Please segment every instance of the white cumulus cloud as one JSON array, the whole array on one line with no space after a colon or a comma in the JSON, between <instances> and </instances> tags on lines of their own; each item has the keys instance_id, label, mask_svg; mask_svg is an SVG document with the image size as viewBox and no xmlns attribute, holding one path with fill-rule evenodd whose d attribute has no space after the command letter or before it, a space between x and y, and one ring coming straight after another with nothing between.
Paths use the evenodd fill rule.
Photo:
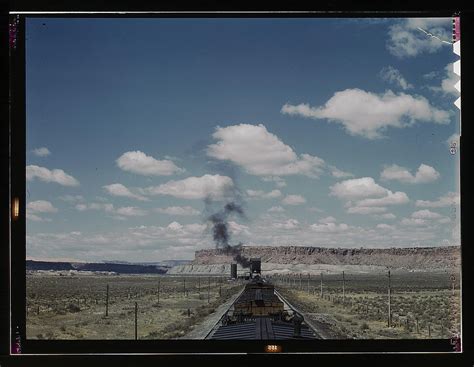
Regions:
<instances>
[{"instance_id":1,"label":"white cumulus cloud","mask_svg":"<svg viewBox=\"0 0 474 367\"><path fill-rule=\"evenodd\" d=\"M122 154L116 161L118 167L125 171L147 176L167 176L184 172L184 169L178 167L172 161L167 159L163 160L158 160L140 151L130 151Z\"/></svg>"},{"instance_id":2,"label":"white cumulus cloud","mask_svg":"<svg viewBox=\"0 0 474 367\"><path fill-rule=\"evenodd\" d=\"M64 186L79 186L79 181L72 176L67 174L61 169L56 169L50 170L47 168L34 165L28 165L26 168L26 179L29 181L33 181L34 179L38 179L44 182L52 182L57 183Z\"/></svg>"},{"instance_id":3,"label":"white cumulus cloud","mask_svg":"<svg viewBox=\"0 0 474 367\"><path fill-rule=\"evenodd\" d=\"M355 88L337 92L328 100L324 106L312 107L307 104L292 105L286 103L280 111L285 114L294 115L317 119L326 119L331 122L341 124L349 134L361 136L370 139L383 138L383 132L388 128L402 128L410 126L418 122L428 122L440 124L449 123L449 113L432 106L427 99L421 96L402 93L396 94L389 90L381 94L374 93Z\"/></svg>"},{"instance_id":4,"label":"white cumulus cloud","mask_svg":"<svg viewBox=\"0 0 474 367\"><path fill-rule=\"evenodd\" d=\"M283 222L276 222L272 224L273 227L279 229L294 229L298 227L299 225L299 224L298 220L294 219L289 219Z\"/></svg>"},{"instance_id":5,"label":"white cumulus cloud","mask_svg":"<svg viewBox=\"0 0 474 367\"><path fill-rule=\"evenodd\" d=\"M437 180L440 176L439 172L429 165L423 164L420 165L417 171L414 175L406 168L394 164L385 168L381 173L381 179L386 181L391 180L395 180L404 183L409 183L413 184L426 183L432 182Z\"/></svg>"},{"instance_id":6,"label":"white cumulus cloud","mask_svg":"<svg viewBox=\"0 0 474 367\"><path fill-rule=\"evenodd\" d=\"M58 209L53 206L51 202L44 200L36 200L38 201L29 202L27 205L26 209L30 211L30 212L41 213L54 213L58 211Z\"/></svg>"},{"instance_id":7,"label":"white cumulus cloud","mask_svg":"<svg viewBox=\"0 0 474 367\"><path fill-rule=\"evenodd\" d=\"M411 216L412 218L423 219L439 219L443 217L443 216L438 213L433 212L429 210L425 209L426 210L420 210L412 213Z\"/></svg>"},{"instance_id":8,"label":"white cumulus cloud","mask_svg":"<svg viewBox=\"0 0 474 367\"><path fill-rule=\"evenodd\" d=\"M382 69L379 73L379 75L383 80L395 85L399 87L404 90L411 89L413 88L413 85L412 85L406 81L406 80L402 75L399 70L391 66L389 66L382 68Z\"/></svg>"},{"instance_id":9,"label":"white cumulus cloud","mask_svg":"<svg viewBox=\"0 0 474 367\"><path fill-rule=\"evenodd\" d=\"M49 156L51 153L48 148L44 147L40 147L32 150L33 154L34 154L39 157L42 157Z\"/></svg>"},{"instance_id":10,"label":"white cumulus cloud","mask_svg":"<svg viewBox=\"0 0 474 367\"><path fill-rule=\"evenodd\" d=\"M156 186L149 187L141 190L143 194L154 195L169 195L177 198L186 199L204 199L208 197L216 200L220 200L233 195L234 185L232 179L226 176L206 174L200 177L191 177L181 180L172 180L166 183Z\"/></svg>"},{"instance_id":11,"label":"white cumulus cloud","mask_svg":"<svg viewBox=\"0 0 474 367\"><path fill-rule=\"evenodd\" d=\"M306 203L306 199L303 196L299 195L287 195L282 201L283 204L290 205L298 205Z\"/></svg>"},{"instance_id":12,"label":"white cumulus cloud","mask_svg":"<svg viewBox=\"0 0 474 367\"><path fill-rule=\"evenodd\" d=\"M113 196L126 197L142 201L148 201L149 199L141 195L136 194L131 192L127 187L122 184L118 183L103 186L103 189L107 191L109 194Z\"/></svg>"},{"instance_id":13,"label":"white cumulus cloud","mask_svg":"<svg viewBox=\"0 0 474 367\"><path fill-rule=\"evenodd\" d=\"M298 156L291 147L285 144L275 135L269 132L263 124L256 125L246 124L241 124L225 127L217 127L212 136L219 142L209 145L207 149L207 153L210 157L221 160L228 160L242 167L250 174L260 176L271 176L304 175L310 177L317 177L322 173L325 166L324 160L318 157L307 154L302 154Z\"/></svg>"},{"instance_id":14,"label":"white cumulus cloud","mask_svg":"<svg viewBox=\"0 0 474 367\"><path fill-rule=\"evenodd\" d=\"M59 210L53 206L51 202L44 200L38 200L34 201L28 203L26 207L26 219L33 221L51 221L51 219L42 217L38 214L49 213L55 213Z\"/></svg>"},{"instance_id":15,"label":"white cumulus cloud","mask_svg":"<svg viewBox=\"0 0 474 367\"><path fill-rule=\"evenodd\" d=\"M390 205L399 205L408 203L409 199L405 192L393 192L381 186L375 182L373 178L369 177L345 180L330 186L330 195L335 196L342 200L346 201L347 212L351 214L369 214L382 213L387 210L385 206Z\"/></svg>"},{"instance_id":16,"label":"white cumulus cloud","mask_svg":"<svg viewBox=\"0 0 474 367\"><path fill-rule=\"evenodd\" d=\"M272 207L268 209L268 212L279 213L279 212L283 212L286 210L283 207L279 206L272 206Z\"/></svg>"},{"instance_id":17,"label":"white cumulus cloud","mask_svg":"<svg viewBox=\"0 0 474 367\"><path fill-rule=\"evenodd\" d=\"M386 195L387 189L375 183L374 179L370 177L362 177L364 178L351 179L340 182L330 186L330 195L335 196L341 199L351 200L360 199L371 197L382 197Z\"/></svg>"},{"instance_id":18,"label":"white cumulus cloud","mask_svg":"<svg viewBox=\"0 0 474 367\"><path fill-rule=\"evenodd\" d=\"M246 193L249 198L260 199L266 199L277 198L281 196L282 194L280 190L275 189L269 192L267 192L260 190L246 190Z\"/></svg>"},{"instance_id":19,"label":"white cumulus cloud","mask_svg":"<svg viewBox=\"0 0 474 367\"><path fill-rule=\"evenodd\" d=\"M390 53L397 57L401 58L414 57L423 53L434 53L440 50L444 47L449 47L449 44L443 42L440 40L451 41L451 18L408 18L397 22L389 27L387 47ZM439 38L439 39L429 36L419 28Z\"/></svg>"},{"instance_id":20,"label":"white cumulus cloud","mask_svg":"<svg viewBox=\"0 0 474 367\"><path fill-rule=\"evenodd\" d=\"M417 200L415 204L418 207L436 208L439 207L448 207L454 205L459 205L460 201L460 195L454 192L450 192L446 194L433 201L425 200Z\"/></svg>"},{"instance_id":21,"label":"white cumulus cloud","mask_svg":"<svg viewBox=\"0 0 474 367\"><path fill-rule=\"evenodd\" d=\"M350 207L347 209L347 213L354 214L372 214L385 212L387 209L384 207L377 207L357 206L353 206L355 207Z\"/></svg>"},{"instance_id":22,"label":"white cumulus cloud","mask_svg":"<svg viewBox=\"0 0 474 367\"><path fill-rule=\"evenodd\" d=\"M322 218L317 222L325 224L332 223L336 222L336 220L333 216L330 216Z\"/></svg>"},{"instance_id":23,"label":"white cumulus cloud","mask_svg":"<svg viewBox=\"0 0 474 367\"><path fill-rule=\"evenodd\" d=\"M331 223L321 224L314 224L310 225L310 229L316 232L322 232L320 233L331 232L329 233L338 232L343 232L348 231L350 227L346 224L345 223L337 224L333 222L329 222Z\"/></svg>"}]
</instances>

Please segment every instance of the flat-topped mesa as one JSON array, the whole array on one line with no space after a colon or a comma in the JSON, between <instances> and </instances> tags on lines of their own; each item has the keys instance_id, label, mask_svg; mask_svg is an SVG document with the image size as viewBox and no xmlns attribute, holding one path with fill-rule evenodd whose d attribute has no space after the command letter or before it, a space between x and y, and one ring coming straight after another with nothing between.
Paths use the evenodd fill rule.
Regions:
<instances>
[{"instance_id":1,"label":"flat-topped mesa","mask_svg":"<svg viewBox=\"0 0 474 367\"><path fill-rule=\"evenodd\" d=\"M445 268L459 268L461 260L459 246L433 247L391 248L332 248L301 246L240 246L239 250L242 256L249 258L260 257L263 263L286 264L305 264L309 265L316 264L343 265L366 265L383 266L393 268L418 269ZM196 251L194 260L191 264L200 265L232 263L232 254L228 254L222 249L207 249Z\"/></svg>"}]
</instances>

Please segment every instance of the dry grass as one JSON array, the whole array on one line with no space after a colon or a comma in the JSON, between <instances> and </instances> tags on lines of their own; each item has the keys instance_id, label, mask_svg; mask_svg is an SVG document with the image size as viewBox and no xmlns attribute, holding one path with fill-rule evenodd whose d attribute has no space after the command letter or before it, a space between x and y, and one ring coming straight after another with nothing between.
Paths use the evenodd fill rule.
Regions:
<instances>
[{"instance_id":1,"label":"dry grass","mask_svg":"<svg viewBox=\"0 0 474 367\"><path fill-rule=\"evenodd\" d=\"M440 285L436 277L430 282L428 276L422 277L412 274L413 280L403 290L403 284L398 284L393 291L391 299L392 325L388 328L388 298L385 278L376 286L377 280L373 278L369 285L369 289L364 292L362 283L353 282L346 285L344 299L342 295L342 289L339 281L323 288L324 292L321 299L319 287L304 287L304 281L301 288L283 283L278 284L280 292L310 317L326 323L342 338L371 339L408 339L449 338L460 331L460 294L458 289L453 295L448 282ZM417 286L416 277L420 277L421 281Z\"/></svg>"},{"instance_id":2,"label":"dry grass","mask_svg":"<svg viewBox=\"0 0 474 367\"><path fill-rule=\"evenodd\" d=\"M181 337L242 287L235 283L228 283L225 279L211 278L208 304L208 278L201 278L200 291L198 278L186 278L186 294L182 277L144 276L77 276L27 275L27 339L134 339L135 301L138 305L138 339L169 339ZM109 284L109 299L108 316L105 316L106 306L106 289ZM160 295L158 303L158 284L160 284Z\"/></svg>"}]
</instances>

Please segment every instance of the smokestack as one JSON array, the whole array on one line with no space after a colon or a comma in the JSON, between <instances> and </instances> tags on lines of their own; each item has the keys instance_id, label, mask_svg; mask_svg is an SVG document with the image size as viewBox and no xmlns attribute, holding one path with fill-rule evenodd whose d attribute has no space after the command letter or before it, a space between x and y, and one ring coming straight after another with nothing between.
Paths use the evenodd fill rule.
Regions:
<instances>
[{"instance_id":1,"label":"smokestack","mask_svg":"<svg viewBox=\"0 0 474 367\"><path fill-rule=\"evenodd\" d=\"M231 278L233 279L237 279L237 264L233 263L231 265Z\"/></svg>"}]
</instances>

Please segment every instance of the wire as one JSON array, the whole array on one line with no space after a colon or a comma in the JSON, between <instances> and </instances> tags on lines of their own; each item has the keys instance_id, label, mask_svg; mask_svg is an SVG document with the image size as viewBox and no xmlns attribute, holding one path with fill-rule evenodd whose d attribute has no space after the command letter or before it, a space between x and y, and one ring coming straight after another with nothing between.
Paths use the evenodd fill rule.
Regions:
<instances>
[{"instance_id":1,"label":"wire","mask_svg":"<svg viewBox=\"0 0 474 367\"><path fill-rule=\"evenodd\" d=\"M431 33L430 33L419 27L416 27L427 35L433 38L435 38L442 42L446 43L451 45L453 43L451 42L450 42L443 40L436 36Z\"/></svg>"}]
</instances>

